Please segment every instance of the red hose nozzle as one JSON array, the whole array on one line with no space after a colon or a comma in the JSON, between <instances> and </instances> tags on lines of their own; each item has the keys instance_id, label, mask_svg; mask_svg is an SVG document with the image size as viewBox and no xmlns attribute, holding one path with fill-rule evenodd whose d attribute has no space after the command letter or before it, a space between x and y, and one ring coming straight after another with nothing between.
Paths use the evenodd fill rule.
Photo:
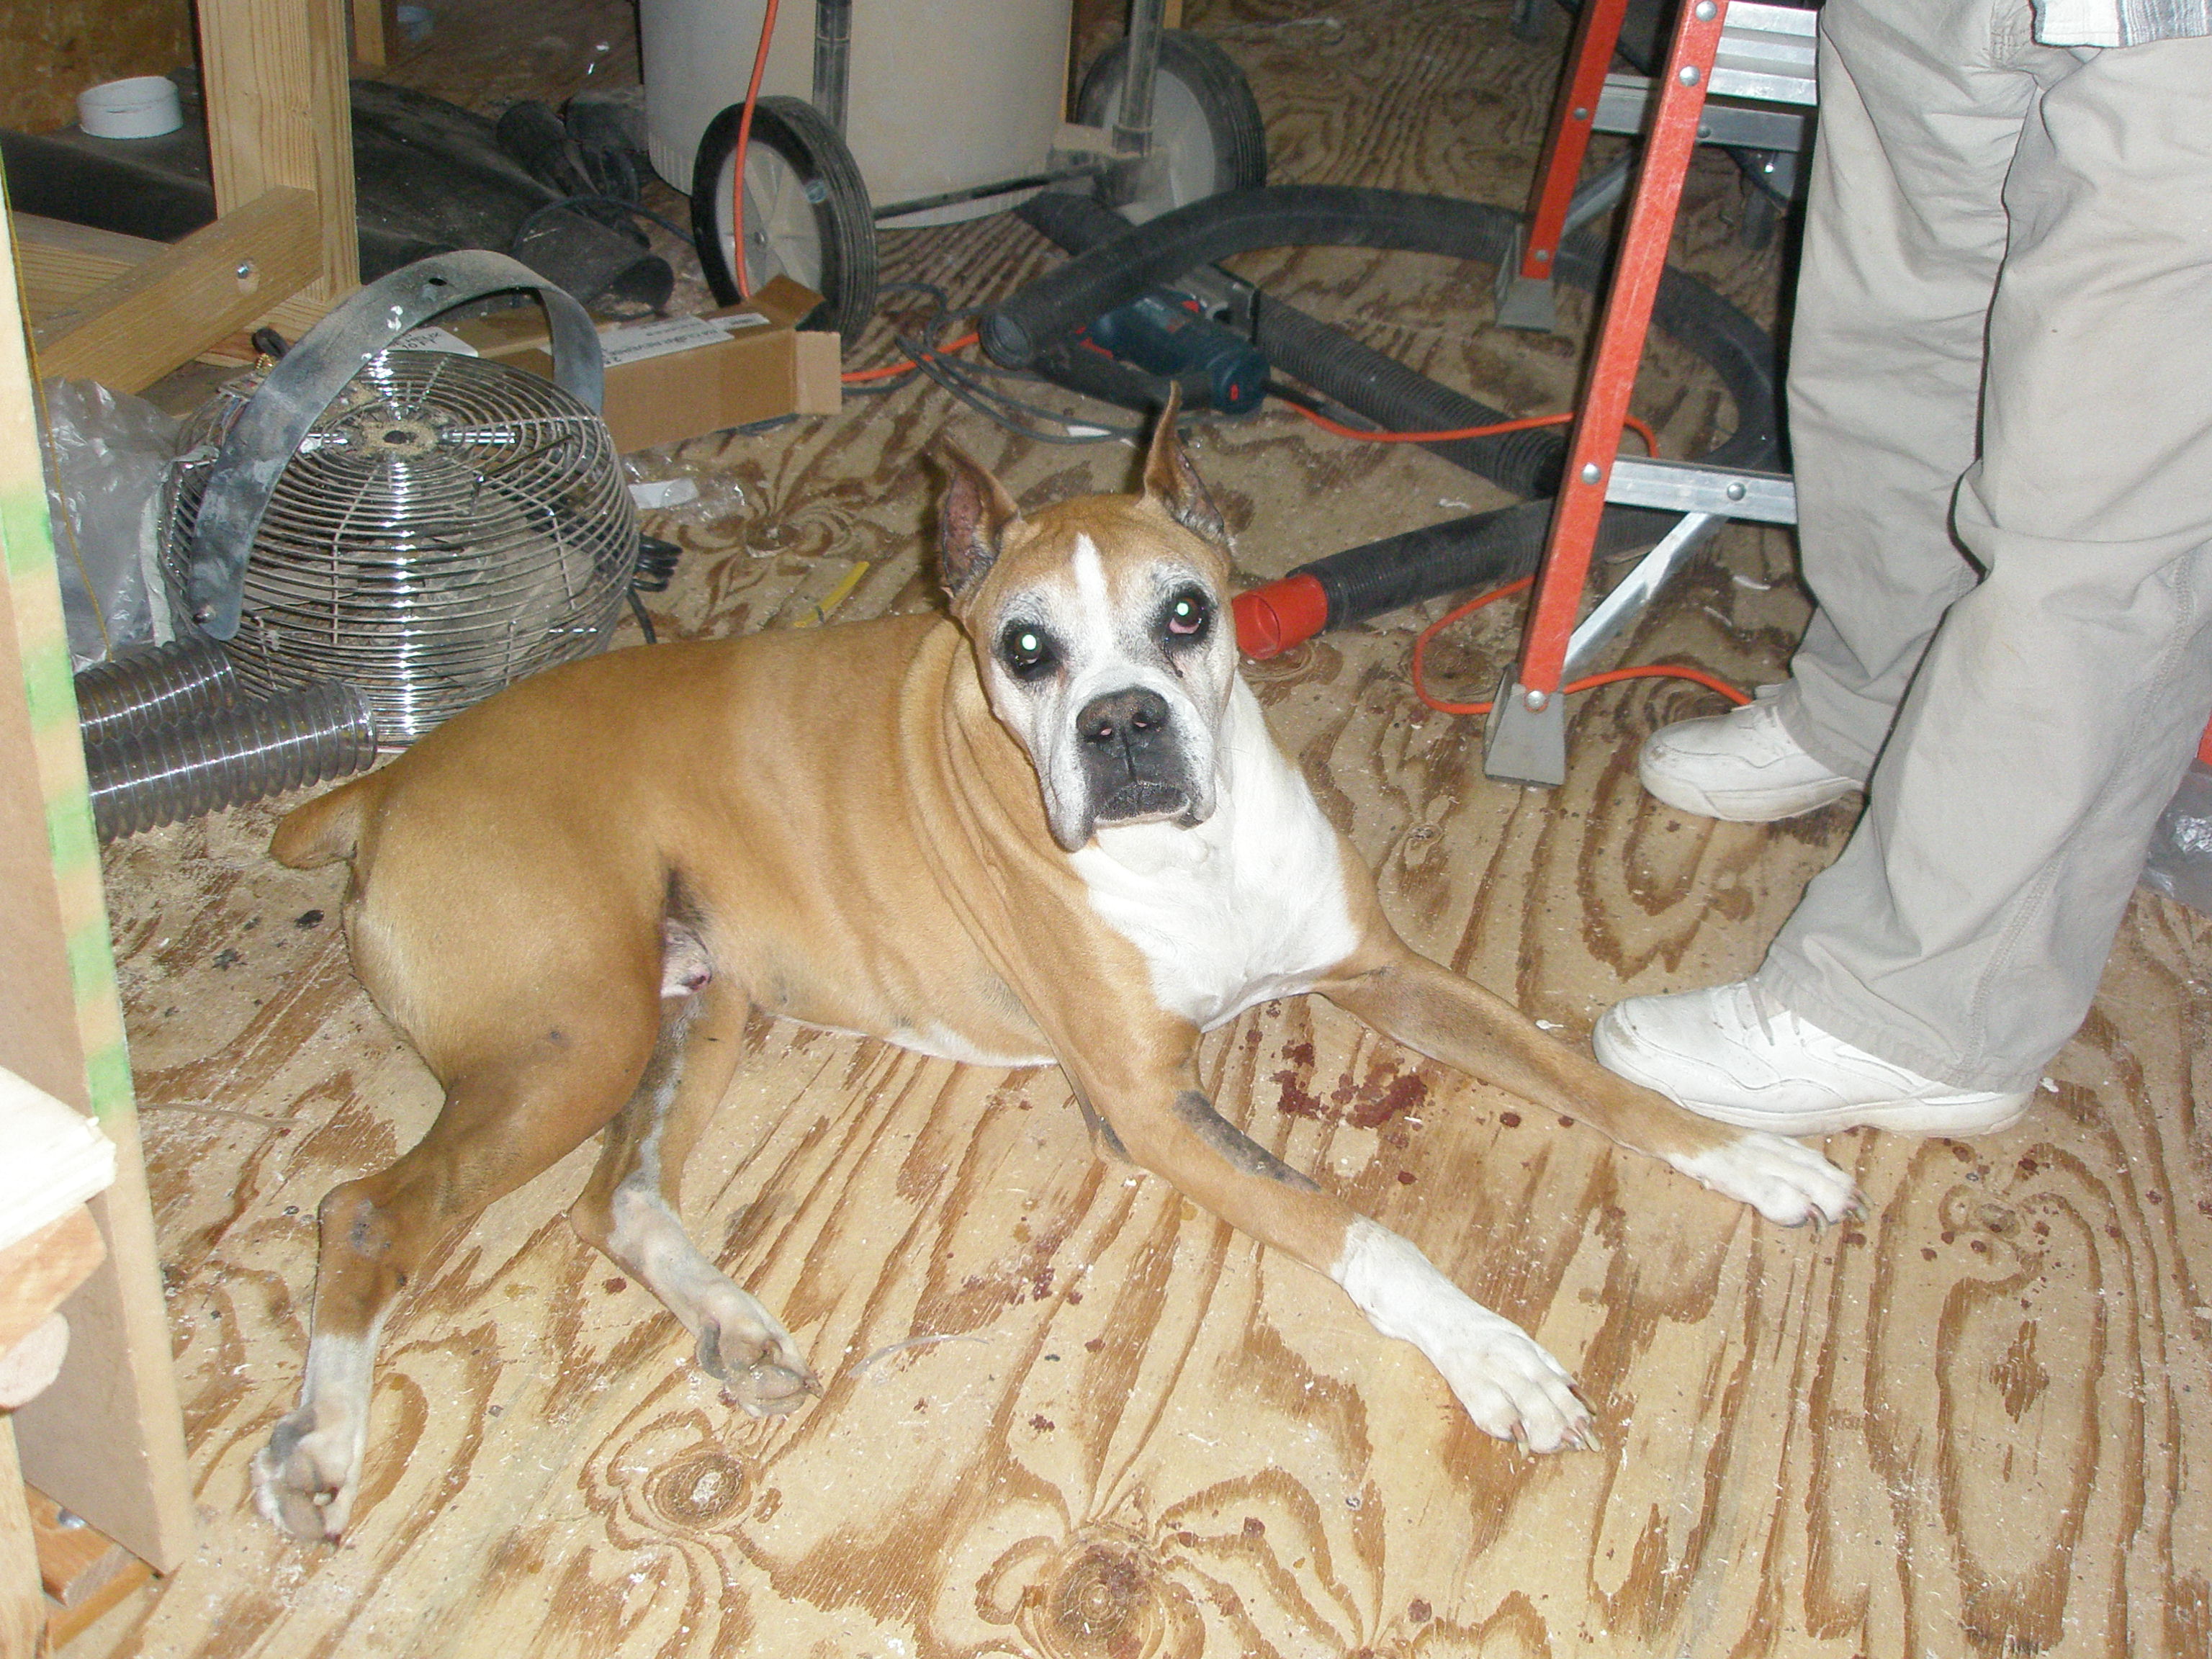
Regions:
<instances>
[{"instance_id":1,"label":"red hose nozzle","mask_svg":"<svg viewBox=\"0 0 2212 1659\"><path fill-rule=\"evenodd\" d=\"M1310 574L1295 573L1237 596L1232 604L1238 646L1244 656L1257 660L1277 656L1323 630L1329 621L1328 596L1320 581Z\"/></svg>"}]
</instances>

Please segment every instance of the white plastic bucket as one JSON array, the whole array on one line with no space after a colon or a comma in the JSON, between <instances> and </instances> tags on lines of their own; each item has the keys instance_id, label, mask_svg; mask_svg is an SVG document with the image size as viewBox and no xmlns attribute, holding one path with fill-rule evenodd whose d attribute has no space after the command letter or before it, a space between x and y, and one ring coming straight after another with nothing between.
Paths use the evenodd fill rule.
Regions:
<instances>
[{"instance_id":1,"label":"white plastic bucket","mask_svg":"<svg viewBox=\"0 0 2212 1659\"><path fill-rule=\"evenodd\" d=\"M877 208L1032 174L1043 169L1063 112L1073 0L853 0L845 137ZM696 151L707 126L723 108L743 100L757 46L764 0L641 0L641 27L650 155L654 169L674 187L689 192ZM811 90L815 19L813 0L781 0L762 93L808 98ZM1011 204L1003 195L898 220L904 224L944 222L981 216Z\"/></svg>"},{"instance_id":2,"label":"white plastic bucket","mask_svg":"<svg viewBox=\"0 0 2212 1659\"><path fill-rule=\"evenodd\" d=\"M98 84L77 94L80 125L86 134L104 138L126 139L159 137L177 130L184 124L177 85L163 76L143 76Z\"/></svg>"}]
</instances>

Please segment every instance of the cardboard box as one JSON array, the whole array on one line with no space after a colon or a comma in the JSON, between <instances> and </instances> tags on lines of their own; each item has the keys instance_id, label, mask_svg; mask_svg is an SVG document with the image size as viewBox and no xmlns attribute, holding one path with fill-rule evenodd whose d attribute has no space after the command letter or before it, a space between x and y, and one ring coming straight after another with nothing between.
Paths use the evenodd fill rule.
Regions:
<instances>
[{"instance_id":1,"label":"cardboard box","mask_svg":"<svg viewBox=\"0 0 2212 1659\"><path fill-rule=\"evenodd\" d=\"M746 302L696 317L678 317L600 327L606 362L604 415L619 452L629 453L787 414L831 415L841 409L840 341L836 333L797 331L793 325L819 305L819 296L786 277L777 276ZM544 313L534 304L458 325L452 331L480 356L550 377L552 367Z\"/></svg>"}]
</instances>

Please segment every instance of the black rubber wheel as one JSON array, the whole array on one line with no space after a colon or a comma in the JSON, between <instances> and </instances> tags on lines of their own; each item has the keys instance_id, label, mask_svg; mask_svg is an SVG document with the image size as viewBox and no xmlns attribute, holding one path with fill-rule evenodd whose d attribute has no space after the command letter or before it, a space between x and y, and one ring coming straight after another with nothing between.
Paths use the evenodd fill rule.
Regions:
<instances>
[{"instance_id":1,"label":"black rubber wheel","mask_svg":"<svg viewBox=\"0 0 2212 1659\"><path fill-rule=\"evenodd\" d=\"M850 343L874 314L878 282L878 257L870 198L856 164L840 135L812 106L803 100L772 95L757 100L748 142L744 204L748 278L755 290L781 273L823 295L823 302L801 326L833 329ZM702 140L693 170L692 221L697 252L707 281L721 304L735 304L741 297L733 273L732 188L742 105L733 105L714 118Z\"/></svg>"},{"instance_id":2,"label":"black rubber wheel","mask_svg":"<svg viewBox=\"0 0 2212 1659\"><path fill-rule=\"evenodd\" d=\"M1153 112L1153 145L1166 156L1165 184L1137 200L1118 205L1125 216L1138 224L1191 201L1234 190L1265 185L1267 168L1264 124L1248 81L1233 60L1212 40L1184 30L1162 30ZM1086 70L1075 100L1075 118L1079 125L1112 128L1120 111L1129 48L1126 38L1103 52Z\"/></svg>"}]
</instances>

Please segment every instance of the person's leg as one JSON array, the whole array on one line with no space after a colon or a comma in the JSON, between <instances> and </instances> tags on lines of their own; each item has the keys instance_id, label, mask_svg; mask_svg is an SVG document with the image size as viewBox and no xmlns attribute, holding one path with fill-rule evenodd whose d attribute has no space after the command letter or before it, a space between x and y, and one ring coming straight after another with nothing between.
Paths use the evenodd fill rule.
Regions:
<instances>
[{"instance_id":1,"label":"person's leg","mask_svg":"<svg viewBox=\"0 0 2212 1659\"><path fill-rule=\"evenodd\" d=\"M2002 188L2036 86L1989 0L1831 0L1820 15L1820 123L1790 354L1787 412L1799 507L1801 568L1819 605L1776 705L1786 736L1836 775L1868 777L1928 641L1945 611L1975 580L1949 532L1951 494L1974 455L1986 316L2007 241ZM2027 30L2027 0L1997 0L1996 14L2016 9L2019 36Z\"/></svg>"},{"instance_id":2,"label":"person's leg","mask_svg":"<svg viewBox=\"0 0 2212 1659\"><path fill-rule=\"evenodd\" d=\"M1790 1009L1842 1039L1960 1087L2027 1089L2085 1015L2159 811L2171 796L2212 705L2212 40L2185 40L2088 53L2047 81L2028 118L2005 190L2012 236L1990 314L1983 453L1958 489L1956 526L1988 579L1951 607L1874 777L1869 812L1839 862L1814 883L1754 981Z\"/></svg>"},{"instance_id":3,"label":"person's leg","mask_svg":"<svg viewBox=\"0 0 2212 1659\"><path fill-rule=\"evenodd\" d=\"M1686 812L1755 823L1799 815L1850 794L1868 778L1936 623L1975 578L1950 532L1950 495L1974 453L1985 322L2007 238L2002 189L2036 84L1992 25L1991 0L1834 0L1822 10L1819 67L1821 106L1790 351L1788 414L1799 509L1801 568L1819 604L1785 681L1747 709L1671 725L1652 734L1639 756L1638 775L1650 794Z\"/></svg>"}]
</instances>

